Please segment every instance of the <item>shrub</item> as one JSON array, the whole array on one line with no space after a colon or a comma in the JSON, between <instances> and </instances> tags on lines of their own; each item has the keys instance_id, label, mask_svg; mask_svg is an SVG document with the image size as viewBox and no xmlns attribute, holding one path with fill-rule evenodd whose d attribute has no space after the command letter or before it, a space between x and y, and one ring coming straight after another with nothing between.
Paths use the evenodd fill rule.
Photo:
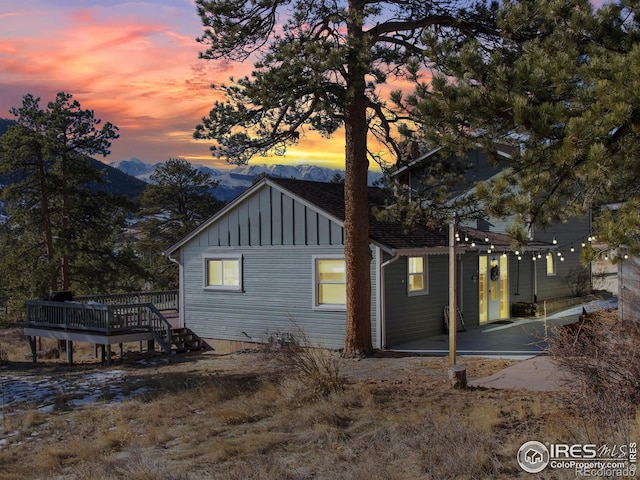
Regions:
<instances>
[{"instance_id":1,"label":"shrub","mask_svg":"<svg viewBox=\"0 0 640 480\"><path fill-rule=\"evenodd\" d=\"M591 275L589 269L581 265L573 267L563 279L567 284L572 294L577 297L585 295L589 293L591 288Z\"/></svg>"},{"instance_id":2,"label":"shrub","mask_svg":"<svg viewBox=\"0 0 640 480\"><path fill-rule=\"evenodd\" d=\"M314 345L308 338L302 329L294 324L294 333L284 332L273 333L268 336L267 347L267 352L276 355L279 361L288 367L293 375L300 383L302 388L300 393L307 397L317 398L344 391L344 379L340 373L340 367L341 359L337 353L318 345Z\"/></svg>"},{"instance_id":3,"label":"shrub","mask_svg":"<svg viewBox=\"0 0 640 480\"><path fill-rule=\"evenodd\" d=\"M585 434L594 440L602 440L604 435L611 441L630 441L629 436L632 431L640 396L640 325L634 321L621 321L617 311L592 313L578 322L557 329L555 337L550 340L548 351L556 360L560 366L570 374L567 379L573 399L580 410L581 416L585 421Z\"/></svg>"}]
</instances>

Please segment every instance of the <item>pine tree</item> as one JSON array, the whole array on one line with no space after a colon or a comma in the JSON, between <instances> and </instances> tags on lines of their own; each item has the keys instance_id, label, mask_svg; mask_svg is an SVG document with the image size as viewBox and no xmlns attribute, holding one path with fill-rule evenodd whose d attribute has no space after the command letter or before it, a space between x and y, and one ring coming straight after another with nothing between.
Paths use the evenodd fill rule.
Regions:
<instances>
[{"instance_id":1,"label":"pine tree","mask_svg":"<svg viewBox=\"0 0 640 480\"><path fill-rule=\"evenodd\" d=\"M498 42L489 44L479 39L462 39L451 42L432 37L428 40L429 54L439 72L430 84L420 85L415 94L405 99L404 105L424 124L423 134L436 145L472 145L480 141L487 152L495 153L496 141L517 146L510 163L509 174L479 187L478 192L490 213L496 216L516 215L516 224L512 232L522 238L524 231L533 224L545 226L610 202L636 202L640 194L640 32L638 0L607 4L595 12L588 1L544 1L511 2L502 4L497 19L502 35ZM616 244L625 243L638 247L637 234L640 230L640 215L635 209L627 208L619 213L626 217L627 235L611 228L611 215L603 215L601 233L614 235Z\"/></svg>"},{"instance_id":2,"label":"pine tree","mask_svg":"<svg viewBox=\"0 0 640 480\"><path fill-rule=\"evenodd\" d=\"M142 213L145 217L141 224L144 236L137 248L143 255L153 289L169 289L177 288L178 274L175 264L162 257L161 253L219 210L224 203L216 199L212 192L220 183L212 178L210 174L199 171L183 158L168 159L170 160L157 168L150 178L151 182L145 189L141 202L143 208Z\"/></svg>"},{"instance_id":3,"label":"pine tree","mask_svg":"<svg viewBox=\"0 0 640 480\"><path fill-rule=\"evenodd\" d=\"M11 181L0 190L7 214L0 240L3 248L2 267L8 275L5 280L11 292L6 295L21 299L42 295L46 291L78 289L93 293L119 284L106 281L109 259L117 258L116 244L124 226L125 215L133 208L110 195L90 191L90 187L102 181L101 175L87 160L88 155L108 155L111 141L118 137L117 128L108 122L99 128L101 121L95 118L92 110L84 110L69 94L61 92L44 110L39 106L40 99L27 94L20 108L11 109L16 120L0 138L0 172ZM74 273L78 274L78 283L73 279Z\"/></svg>"},{"instance_id":4,"label":"pine tree","mask_svg":"<svg viewBox=\"0 0 640 480\"><path fill-rule=\"evenodd\" d=\"M367 354L371 351L369 213L367 198L367 173L370 160L379 160L381 155L369 146L371 136L388 147L394 155L399 154L396 126L408 119L402 112L392 110L379 93L379 86L399 80L414 80L422 66L429 65L421 38L429 31L438 36L478 36L486 38L492 34L491 6L463 2L385 1L350 0L343 2L298 0L292 1L197 0L196 5L206 31L199 41L208 48L200 55L203 59L255 60L253 74L220 87L227 100L216 102L210 113L196 129L196 137L215 140L214 154L233 162L243 163L254 155L272 153L283 154L288 144L297 143L308 128L328 137L344 126L345 134L345 253L347 292L345 355Z\"/></svg>"}]
</instances>

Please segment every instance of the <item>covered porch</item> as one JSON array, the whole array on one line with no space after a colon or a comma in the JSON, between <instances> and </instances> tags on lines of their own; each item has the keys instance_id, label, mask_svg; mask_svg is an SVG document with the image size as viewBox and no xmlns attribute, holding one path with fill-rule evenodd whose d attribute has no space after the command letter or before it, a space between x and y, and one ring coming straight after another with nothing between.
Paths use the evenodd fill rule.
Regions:
<instances>
[{"instance_id":1,"label":"covered porch","mask_svg":"<svg viewBox=\"0 0 640 480\"><path fill-rule=\"evenodd\" d=\"M24 333L28 338L34 363L37 358L37 337L51 338L66 342L67 361L73 363L73 342L87 342L102 347L102 359L111 362L111 345L120 345L120 352L124 343L137 342L146 342L149 350L155 349L156 342L164 353L171 354L176 333L179 329L178 310L178 291L157 291L107 295L72 297L69 293L53 296L53 300L31 300L26 302L26 320Z\"/></svg>"},{"instance_id":2,"label":"covered porch","mask_svg":"<svg viewBox=\"0 0 640 480\"><path fill-rule=\"evenodd\" d=\"M527 358L543 354L547 346L547 341L557 327L571 323L576 322L584 311L591 312L601 310L610 310L616 308L618 304L617 296L596 299L586 298L581 302L575 302L546 316L522 318L512 318L470 328L457 332L456 351L458 355L515 358ZM448 345L449 337L447 332L439 335L422 338L389 347L392 351L431 355L445 355L449 353Z\"/></svg>"}]
</instances>

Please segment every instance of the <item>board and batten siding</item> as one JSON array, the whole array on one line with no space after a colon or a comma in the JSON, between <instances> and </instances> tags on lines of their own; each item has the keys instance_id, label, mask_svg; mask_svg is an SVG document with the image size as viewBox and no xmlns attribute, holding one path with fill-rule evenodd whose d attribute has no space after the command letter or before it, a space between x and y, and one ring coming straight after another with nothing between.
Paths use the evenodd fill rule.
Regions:
<instances>
[{"instance_id":1,"label":"board and batten siding","mask_svg":"<svg viewBox=\"0 0 640 480\"><path fill-rule=\"evenodd\" d=\"M266 342L270 334L296 333L300 329L313 344L336 349L344 347L345 327L345 310L317 310L313 304L313 292L315 285L313 274L314 257L319 256L343 257L344 253L344 233L341 225L276 188L265 185L222 215L207 228L182 247L184 304L185 325L203 338L250 342ZM209 290L204 288L204 260L207 255L242 256L242 291ZM372 339L376 339L375 324L375 295L372 293L371 311L372 327ZM376 291L375 261L371 262L372 292Z\"/></svg>"},{"instance_id":2,"label":"board and batten siding","mask_svg":"<svg viewBox=\"0 0 640 480\"><path fill-rule=\"evenodd\" d=\"M448 305L448 255L428 255L427 259L428 265L428 293L419 295L411 296L407 294L408 268L407 257L402 257L385 267L385 307L386 347L391 348L418 339L443 333L444 306Z\"/></svg>"},{"instance_id":3,"label":"board and batten siding","mask_svg":"<svg viewBox=\"0 0 640 480\"><path fill-rule=\"evenodd\" d=\"M343 245L344 241L343 227L309 206L303 204L278 189L265 185L221 216L196 238L200 246L252 246L275 245Z\"/></svg>"}]
</instances>

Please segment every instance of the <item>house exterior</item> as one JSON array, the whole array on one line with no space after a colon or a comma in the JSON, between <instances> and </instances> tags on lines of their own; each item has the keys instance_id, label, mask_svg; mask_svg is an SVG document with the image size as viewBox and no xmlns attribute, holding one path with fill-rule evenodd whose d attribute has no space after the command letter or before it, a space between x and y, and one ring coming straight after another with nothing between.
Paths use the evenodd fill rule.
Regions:
<instances>
[{"instance_id":1,"label":"house exterior","mask_svg":"<svg viewBox=\"0 0 640 480\"><path fill-rule=\"evenodd\" d=\"M343 348L345 334L344 185L265 177L247 190L201 226L164 253L180 265L180 321L220 353L246 348L252 344L268 342L271 336L302 331L313 344L336 349ZM372 216L370 220L372 341L375 348L393 348L414 340L444 333L443 310L448 304L448 232L417 226L408 232L401 224L380 221ZM510 251L510 238L499 232L485 231L468 226L460 228L456 251L458 270L458 304L464 314L466 327L473 328L488 322L510 317L510 305L514 302L558 296L561 272L558 260L555 275L546 275L544 263L531 259L552 249L553 243L533 241L526 257ZM385 205L381 189L370 188L368 197L372 207ZM560 229L555 235L563 239Z\"/></svg>"},{"instance_id":2,"label":"house exterior","mask_svg":"<svg viewBox=\"0 0 640 480\"><path fill-rule=\"evenodd\" d=\"M511 306L517 303L534 303L543 308L544 301L573 295L573 290L568 279L582 268L580 257L581 248L591 241L591 223L590 214L583 217L574 217L563 223L558 223L547 229L533 228L530 234L526 250L521 252L511 251L509 238L504 245L507 227L512 223L512 219L483 218L473 223L463 223L459 231L464 231L465 227L484 232L479 239L461 243L468 253L459 259L459 276L467 287L458 286L465 296L459 300L466 317L478 318L479 324L509 318ZM508 165L514 147L497 145L497 160L491 161L479 147L468 152L465 158L450 157L447 161L464 163L468 169L465 175L465 187L453 195L463 195L474 190L477 183L508 173ZM421 165L440 153L440 149L435 149L410 161L398 165L393 177L399 185L404 185L408 195L413 195L415 201L420 199ZM493 244L499 246L490 253L488 248ZM478 287L468 288L469 281ZM508 255L495 255L496 250ZM499 271L499 279L492 279L492 271L494 278Z\"/></svg>"}]
</instances>

